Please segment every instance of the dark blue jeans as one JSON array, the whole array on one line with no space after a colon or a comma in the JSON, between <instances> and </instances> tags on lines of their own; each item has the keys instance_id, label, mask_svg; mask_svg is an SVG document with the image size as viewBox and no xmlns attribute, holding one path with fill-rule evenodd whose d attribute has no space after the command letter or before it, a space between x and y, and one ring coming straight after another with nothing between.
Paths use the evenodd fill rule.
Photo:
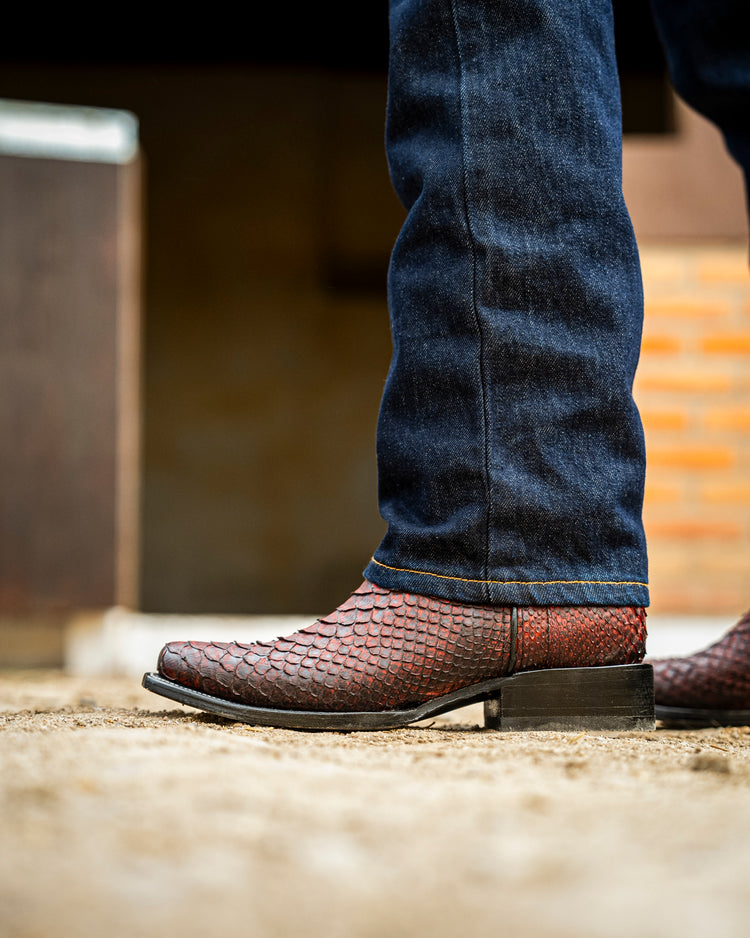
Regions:
<instances>
[{"instance_id":1,"label":"dark blue jeans","mask_svg":"<svg viewBox=\"0 0 750 938\"><path fill-rule=\"evenodd\" d=\"M393 184L409 213L392 254L388 283L394 353L384 392L378 428L379 502L389 530L364 574L379 585L476 603L636 605L648 604L646 544L641 518L645 464L643 432L631 393L642 327L642 292L637 249L621 190L621 118L610 0L390 0L391 48L386 148ZM659 0L660 25L669 45L695 51L700 40L700 15L686 29L687 8L712 15L723 1Z\"/></svg>"}]
</instances>

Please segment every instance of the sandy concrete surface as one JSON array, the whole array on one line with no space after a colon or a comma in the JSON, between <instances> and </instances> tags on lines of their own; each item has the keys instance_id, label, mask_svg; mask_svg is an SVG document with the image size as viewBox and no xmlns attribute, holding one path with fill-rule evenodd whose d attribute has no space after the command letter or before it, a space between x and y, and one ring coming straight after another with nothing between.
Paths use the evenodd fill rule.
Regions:
<instances>
[{"instance_id":1,"label":"sandy concrete surface","mask_svg":"<svg viewBox=\"0 0 750 938\"><path fill-rule=\"evenodd\" d=\"M328 938L447 936L584 936L747 936L750 931L750 730L745 728L629 734L506 734L482 729L480 707L402 731L338 735L252 728L177 709L125 679L70 678L51 671L0 674L0 934L5 938L118 938L122 936L320 936Z\"/></svg>"}]
</instances>

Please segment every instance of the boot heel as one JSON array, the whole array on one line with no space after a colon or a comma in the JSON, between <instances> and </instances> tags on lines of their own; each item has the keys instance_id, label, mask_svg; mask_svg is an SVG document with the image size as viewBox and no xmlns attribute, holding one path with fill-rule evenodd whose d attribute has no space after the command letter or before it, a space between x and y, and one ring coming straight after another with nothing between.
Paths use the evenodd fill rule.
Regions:
<instances>
[{"instance_id":1,"label":"boot heel","mask_svg":"<svg viewBox=\"0 0 750 938\"><path fill-rule=\"evenodd\" d=\"M653 671L652 665L633 665L543 670L520 673L504 680L499 694L484 702L485 727L504 731L537 730L573 731L577 730L634 731L652 730L655 726L654 711Z\"/></svg>"}]
</instances>

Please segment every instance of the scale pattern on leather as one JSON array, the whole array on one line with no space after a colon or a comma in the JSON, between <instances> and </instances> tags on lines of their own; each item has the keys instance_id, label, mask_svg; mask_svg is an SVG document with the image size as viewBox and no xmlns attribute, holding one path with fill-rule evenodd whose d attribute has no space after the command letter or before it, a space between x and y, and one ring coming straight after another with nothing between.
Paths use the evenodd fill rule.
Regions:
<instances>
[{"instance_id":1,"label":"scale pattern on leather","mask_svg":"<svg viewBox=\"0 0 750 938\"><path fill-rule=\"evenodd\" d=\"M518 607L519 622L515 671L640 663L645 653L646 625L646 609L634 607L574 607Z\"/></svg>"},{"instance_id":2,"label":"scale pattern on leather","mask_svg":"<svg viewBox=\"0 0 750 938\"><path fill-rule=\"evenodd\" d=\"M657 705L687 709L726 710L750 710L750 610L726 635L709 647L690 656L649 661L654 667L655 701Z\"/></svg>"},{"instance_id":3,"label":"scale pattern on leather","mask_svg":"<svg viewBox=\"0 0 750 938\"><path fill-rule=\"evenodd\" d=\"M206 694L251 706L329 712L378 711L407 708L470 685L508 674L511 649L511 608L463 605L425 596L388 590L366 582L331 615L288 637L269 643L243 644L239 643L171 642L162 650L158 665L161 676ZM645 646L645 610L633 608L582 607L528 608L520 609L516 657L521 669L634 663L642 659Z\"/></svg>"}]
</instances>

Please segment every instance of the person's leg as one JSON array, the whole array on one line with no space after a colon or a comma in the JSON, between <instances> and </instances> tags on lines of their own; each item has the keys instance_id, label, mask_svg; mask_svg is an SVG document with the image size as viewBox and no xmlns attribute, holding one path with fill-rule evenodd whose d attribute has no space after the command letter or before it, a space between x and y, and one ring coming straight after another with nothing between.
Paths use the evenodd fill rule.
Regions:
<instances>
[{"instance_id":1,"label":"person's leg","mask_svg":"<svg viewBox=\"0 0 750 938\"><path fill-rule=\"evenodd\" d=\"M387 150L393 182L409 213L393 254L389 282L394 352L379 423L380 504L389 532L366 571L367 581L333 614L289 638L269 645L171 643L161 654L158 674L145 680L157 692L240 719L297 727L360 728L397 725L477 699L502 697L502 714L489 713L493 725L561 725L638 726L651 719L650 670L629 665L642 659L645 638L646 558L640 517L644 470L644 440L631 392L641 336L642 298L636 247L620 188L621 125L610 0L392 0Z\"/></svg>"},{"instance_id":2,"label":"person's leg","mask_svg":"<svg viewBox=\"0 0 750 938\"><path fill-rule=\"evenodd\" d=\"M742 0L652 0L654 15L665 49L674 85L683 98L705 116L715 122L724 135L728 149L744 170L746 182L750 182L750 40L747 29L747 4ZM693 656L653 662L658 717L666 720L715 724L750 723L750 616L750 612L718 642Z\"/></svg>"},{"instance_id":3,"label":"person's leg","mask_svg":"<svg viewBox=\"0 0 750 938\"><path fill-rule=\"evenodd\" d=\"M748 195L750 195L750 39L747 26L748 6L745 0L651 0L654 18L666 55L673 84L679 95L700 113L715 123L723 134L729 151L744 171Z\"/></svg>"},{"instance_id":4,"label":"person's leg","mask_svg":"<svg viewBox=\"0 0 750 938\"><path fill-rule=\"evenodd\" d=\"M391 55L387 144L393 182L409 213L393 253L389 282L394 353L382 403L378 444L381 510L390 527L364 575L380 585L477 603L645 605L647 570L641 511L645 457L641 428L631 391L640 345L642 298L637 250L621 190L621 119L610 1L600 0L394 0L391 5Z\"/></svg>"}]
</instances>

